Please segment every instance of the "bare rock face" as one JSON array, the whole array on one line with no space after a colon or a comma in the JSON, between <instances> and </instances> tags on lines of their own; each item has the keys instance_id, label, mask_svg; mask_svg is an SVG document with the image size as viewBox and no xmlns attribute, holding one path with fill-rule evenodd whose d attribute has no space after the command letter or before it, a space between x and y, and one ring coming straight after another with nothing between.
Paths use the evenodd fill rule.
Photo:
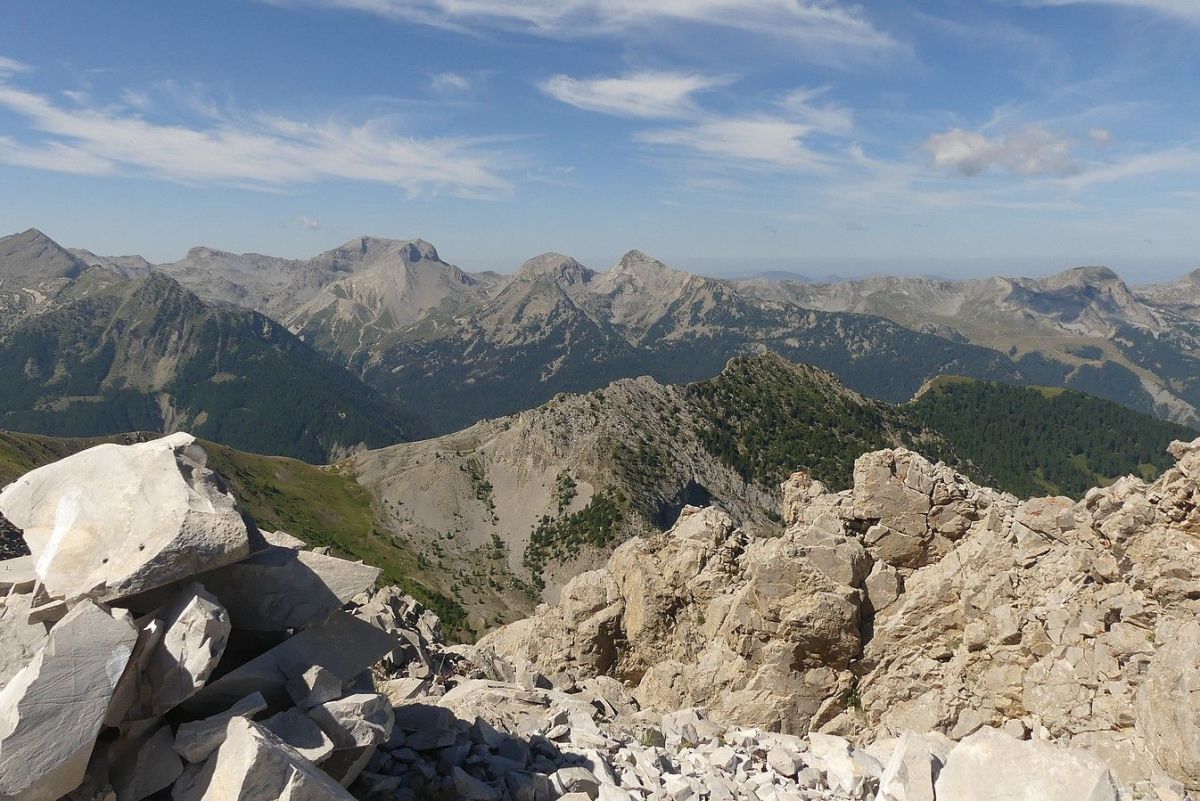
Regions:
<instances>
[{"instance_id":1,"label":"bare rock face","mask_svg":"<svg viewBox=\"0 0 1200 801\"><path fill-rule=\"evenodd\" d=\"M130 656L138 633L127 613L113 614L89 601L83 601L57 623L40 652L0 690L0 797L12 801L55 801L81 784L115 686Z\"/></svg>"},{"instance_id":2,"label":"bare rock face","mask_svg":"<svg viewBox=\"0 0 1200 801\"><path fill-rule=\"evenodd\" d=\"M247 527L233 499L214 472L205 467L206 458L189 434L178 433L153 441L130 445L103 444L27 473L0 492L0 512L22 531L33 556L36 573L51 595L66 598L89 597L103 602L139 593L247 557L250 546Z\"/></svg>"},{"instance_id":3,"label":"bare rock face","mask_svg":"<svg viewBox=\"0 0 1200 801\"><path fill-rule=\"evenodd\" d=\"M632 540L617 549L606 568L579 576L564 588L559 605L545 610L525 625L515 624L483 639L480 644L529 662L548 675L612 676L637 686L634 694L642 705L662 710L701 705L728 719L762 722L791 731L804 730L826 700L849 686L848 664L859 649L857 590L832 578L816 563L795 556L813 545L789 537L748 543L726 514L714 508L687 508L671 532L651 538ZM830 552L829 565L841 558ZM850 568L837 573L853 576Z\"/></svg>"},{"instance_id":4,"label":"bare rock face","mask_svg":"<svg viewBox=\"0 0 1200 801\"><path fill-rule=\"evenodd\" d=\"M671 532L623 544L602 570L582 575L567 586L558 605L490 634L479 643L480 651L513 661L517 675L544 675L557 682L605 674L625 682L644 709L705 705L717 721L785 731L835 733L863 742L914 732L936 732L958 741L991 726L1016 737L1048 739L1101 756L1122 786L1200 789L1200 661L1200 446L1199 442L1172 446L1179 463L1151 484L1129 478L1090 492L1082 501L1046 497L1026 501L981 487L904 449L865 454L856 462L854 488L836 494L801 473L784 484L785 535L772 539L747 539L719 509L687 510ZM893 770L934 778L918 750Z\"/></svg>"}]
</instances>

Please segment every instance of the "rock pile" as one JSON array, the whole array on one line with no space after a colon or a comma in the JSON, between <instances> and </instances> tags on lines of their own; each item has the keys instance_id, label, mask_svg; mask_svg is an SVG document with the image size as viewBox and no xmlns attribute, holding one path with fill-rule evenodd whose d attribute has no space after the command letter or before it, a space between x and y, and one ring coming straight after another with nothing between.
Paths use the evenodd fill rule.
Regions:
<instances>
[{"instance_id":1,"label":"rock pile","mask_svg":"<svg viewBox=\"0 0 1200 801\"><path fill-rule=\"evenodd\" d=\"M778 538L748 539L719 508L688 509L671 531L621 545L605 568L578 576L564 588L559 603L485 637L479 647L491 658L512 663L517 675L544 674L561 687L600 676L618 679L643 708L665 711L691 706L707 706L715 720L801 735L813 732L842 735L860 744L917 732L937 732L963 742L979 731L1001 728L1020 741L1054 741L1102 757L1120 784L1153 798L1173 798L1200 785L1200 502L1200 440L1171 446L1179 463L1150 485L1129 477L1074 502L1066 498L1019 499L975 484L904 449L865 454L856 464L854 488L837 494L799 473L784 485L786 532Z\"/></svg>"},{"instance_id":2,"label":"rock pile","mask_svg":"<svg viewBox=\"0 0 1200 801\"><path fill-rule=\"evenodd\" d=\"M16 800L174 798L180 801L231 799L342 799L376 749L393 735L388 668L429 676L428 652L441 638L410 599L397 600L395 591L372 593L378 569L301 549L302 543L284 534L261 533L245 517L190 435L177 434L143 444L100 446L34 471L0 491L0 511L21 533L31 553L0 564L0 798Z\"/></svg>"}]
</instances>

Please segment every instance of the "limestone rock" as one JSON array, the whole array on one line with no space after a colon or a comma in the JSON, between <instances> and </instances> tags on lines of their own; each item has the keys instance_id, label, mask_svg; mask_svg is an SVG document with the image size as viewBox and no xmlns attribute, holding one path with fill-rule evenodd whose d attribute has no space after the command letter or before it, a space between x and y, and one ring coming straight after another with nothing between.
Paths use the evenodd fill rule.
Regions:
<instances>
[{"instance_id":1,"label":"limestone rock","mask_svg":"<svg viewBox=\"0 0 1200 801\"><path fill-rule=\"evenodd\" d=\"M1138 691L1136 701L1136 724L1138 732L1143 736L1150 751L1164 770L1193 790L1200 790L1200 623L1194 620L1183 625L1154 656L1148 668L1146 679Z\"/></svg>"},{"instance_id":2,"label":"limestone rock","mask_svg":"<svg viewBox=\"0 0 1200 801\"><path fill-rule=\"evenodd\" d=\"M271 703L285 705L290 701L286 689L288 679L287 670L298 664L320 665L346 683L392 650L395 644L393 637L366 623L347 615L334 615L324 625L304 630L287 639L271 650L210 682L183 705L190 712L202 714L214 714L250 694L258 691Z\"/></svg>"},{"instance_id":3,"label":"limestone rock","mask_svg":"<svg viewBox=\"0 0 1200 801\"><path fill-rule=\"evenodd\" d=\"M314 764L319 764L334 752L334 744L317 723L302 711L292 708L279 713L261 722L262 727L274 734Z\"/></svg>"},{"instance_id":4,"label":"limestone rock","mask_svg":"<svg viewBox=\"0 0 1200 801\"><path fill-rule=\"evenodd\" d=\"M131 744L130 752L113 766L112 775L118 801L138 801L171 786L183 772L184 763L173 747L173 739L170 726L162 726L148 738Z\"/></svg>"},{"instance_id":5,"label":"limestone rock","mask_svg":"<svg viewBox=\"0 0 1200 801\"><path fill-rule=\"evenodd\" d=\"M97 736L101 728L112 693L136 642L137 631L125 613L114 615L90 601L82 601L55 626L41 651L0 690L0 797L14 801L52 801L75 789L82 781Z\"/></svg>"},{"instance_id":6,"label":"limestone rock","mask_svg":"<svg viewBox=\"0 0 1200 801\"><path fill-rule=\"evenodd\" d=\"M1051 744L1017 740L995 729L983 728L962 741L952 750L938 777L935 788L937 801L1025 801L1031 798L1088 801L1117 801L1118 795L1107 767L1100 759L1084 752L1057 747Z\"/></svg>"},{"instance_id":7,"label":"limestone rock","mask_svg":"<svg viewBox=\"0 0 1200 801\"><path fill-rule=\"evenodd\" d=\"M205 684L224 652L231 629L230 620L223 607L199 584L194 584L185 590L163 615L165 629L161 641L153 651L146 668L146 677L154 711L158 713L165 712L188 698Z\"/></svg>"},{"instance_id":8,"label":"limestone rock","mask_svg":"<svg viewBox=\"0 0 1200 801\"><path fill-rule=\"evenodd\" d=\"M261 801L266 798L281 801L352 801L353 797L333 779L275 736L256 724L240 716L229 720L225 741L195 778L186 792L176 796L176 801Z\"/></svg>"},{"instance_id":9,"label":"limestone rock","mask_svg":"<svg viewBox=\"0 0 1200 801\"><path fill-rule=\"evenodd\" d=\"M46 624L38 622L28 622L33 596L28 594L15 594L0 598L0 688L29 661L45 643L48 635L48 628Z\"/></svg>"},{"instance_id":10,"label":"limestone rock","mask_svg":"<svg viewBox=\"0 0 1200 801\"><path fill-rule=\"evenodd\" d=\"M199 579L227 610L234 626L245 630L278 631L291 628L304 628L321 623L355 596L373 586L381 571L377 568L355 562L292 548L271 546L245 560L206 574Z\"/></svg>"},{"instance_id":11,"label":"limestone rock","mask_svg":"<svg viewBox=\"0 0 1200 801\"><path fill-rule=\"evenodd\" d=\"M215 473L205 467L206 456L190 435L178 433L149 442L130 445L103 444L29 472L0 492L0 512L22 530L31 550L37 574L53 596L72 598L85 596L104 601L130 596L246 557L250 548L247 528L233 499Z\"/></svg>"},{"instance_id":12,"label":"limestone rock","mask_svg":"<svg viewBox=\"0 0 1200 801\"><path fill-rule=\"evenodd\" d=\"M236 716L250 718L267 708L267 703L261 694L256 692L244 697L224 712L199 720L181 724L176 732L173 748L189 763L200 763L215 751L224 740L229 721Z\"/></svg>"},{"instance_id":13,"label":"limestone rock","mask_svg":"<svg viewBox=\"0 0 1200 801\"><path fill-rule=\"evenodd\" d=\"M309 710L308 715L331 739L337 748L350 748L381 744L388 738L394 724L394 715L391 703L385 695L363 693L324 703Z\"/></svg>"},{"instance_id":14,"label":"limestone rock","mask_svg":"<svg viewBox=\"0 0 1200 801\"><path fill-rule=\"evenodd\" d=\"M26 593L32 591L37 578L34 569L33 557L29 555L25 555L0 561L0 593Z\"/></svg>"}]
</instances>

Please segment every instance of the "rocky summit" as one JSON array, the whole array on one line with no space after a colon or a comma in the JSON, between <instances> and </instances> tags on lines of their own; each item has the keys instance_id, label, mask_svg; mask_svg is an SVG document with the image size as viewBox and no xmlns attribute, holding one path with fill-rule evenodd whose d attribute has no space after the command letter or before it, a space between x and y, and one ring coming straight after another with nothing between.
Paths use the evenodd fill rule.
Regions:
<instances>
[{"instance_id":1,"label":"rocky summit","mask_svg":"<svg viewBox=\"0 0 1200 801\"><path fill-rule=\"evenodd\" d=\"M1200 441L1172 445L1177 463L1152 484L1127 477L1076 502L1063 498L1019 499L978 485L903 448L865 454L855 463L853 488L836 493L802 473L783 485L782 535L751 535L722 509L687 507L669 531L629 540L602 567L568 582L558 602L471 645L447 646L437 617L393 587L378 586L379 570L306 546L285 532L259 531L188 434L136 444L99 446L30 472L0 492L0 510L31 552L0 563L0 794L7 801L260 801L467 799L471 801L734 801L1029 801L1179 801L1200 788L1200 701L1197 693L1200 585Z\"/></svg>"}]
</instances>

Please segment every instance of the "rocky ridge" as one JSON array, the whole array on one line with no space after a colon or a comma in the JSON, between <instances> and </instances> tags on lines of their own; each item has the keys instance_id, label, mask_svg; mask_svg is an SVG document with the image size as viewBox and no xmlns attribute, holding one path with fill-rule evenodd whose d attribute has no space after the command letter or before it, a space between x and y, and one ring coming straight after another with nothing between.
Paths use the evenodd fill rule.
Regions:
<instances>
[{"instance_id":1,"label":"rocky ridge","mask_svg":"<svg viewBox=\"0 0 1200 801\"><path fill-rule=\"evenodd\" d=\"M671 532L621 545L605 568L578 576L563 589L559 603L485 637L479 646L527 672L544 672L561 685L609 676L623 683L644 710L705 706L720 723L795 733L839 734L863 745L910 731L936 732L957 740L997 727L1022 740L1056 741L1103 757L1121 784L1142 793L1165 783L1200 788L1200 730L1191 683L1197 669L1200 506L1200 441L1171 447L1179 462L1151 485L1130 477L1088 493L1082 501L1047 497L1026 501L981 487L904 449L867 454L857 461L854 488L836 494L801 473L784 485L787 531L777 539L751 539L719 508L689 509Z\"/></svg>"},{"instance_id":2,"label":"rocky ridge","mask_svg":"<svg viewBox=\"0 0 1200 801\"><path fill-rule=\"evenodd\" d=\"M999 798L1180 799L1194 785L1195 726L1187 693L1199 633L1187 622L1149 658L1129 735L1143 740L1153 768L1130 782L1126 765L1094 746L1065 748L1053 722L1033 728L983 715L956 742L936 730L892 732L920 717L846 719L805 712L755 725L735 720L764 715L765 707L656 709L663 699L585 665L568 647L543 673L530 660L497 657L497 645L520 628L515 626L479 646L445 647L435 618L392 589L372 590L376 569L310 551L282 532L261 533L245 518L188 434L138 444L100 446L31 472L0 492L0 511L21 529L33 555L0 564L0 637L4 642L0 697L0 797L119 801L172 797L177 801L398 799L671 801L853 799L976 801ZM786 695L770 668L787 650L804 655L790 670L813 688L792 697L814 698L845 654L817 654L836 633L825 625L867 598L881 603L873 644L889 608L905 609L923 570L954 560L952 554L1010 513L1024 563L1055 550L1034 535L1068 530L1061 505L1023 507L901 450L864 456L855 490L835 495L800 475L789 482L785 510L793 526L783 538L743 543L727 514L691 509L665 538L677 540L674 579L707 571L734 576L744 560L762 548L776 548L777 576L760 563L752 591L737 592L724 624L740 616L744 657L733 661L749 680L747 699ZM1131 541L1148 528L1194 533L1197 444L1177 447L1181 466L1158 483L1096 492L1082 506L1105 537ZM1185 569L1174 563L1168 573L1146 573L1149 582L1166 581L1172 590L1138 613L1187 617ZM788 600L810 603L784 579L802 573L827 613L799 616ZM642 605L641 631L675 648L660 608ZM850 520L873 520L867 546L831 532ZM628 599L657 589L646 582L665 558L622 585ZM876 557L902 580L892 603L883 567L864 570ZM589 624L573 634L583 652L600 644ZM568 598L606 581L603 570L580 580ZM652 640L635 636L620 641L634 659ZM637 617L631 604L621 617L628 632ZM930 690L942 698L949 687L932 680ZM997 650L1012 637L982 639ZM689 558L712 552L699 571Z\"/></svg>"}]
</instances>

